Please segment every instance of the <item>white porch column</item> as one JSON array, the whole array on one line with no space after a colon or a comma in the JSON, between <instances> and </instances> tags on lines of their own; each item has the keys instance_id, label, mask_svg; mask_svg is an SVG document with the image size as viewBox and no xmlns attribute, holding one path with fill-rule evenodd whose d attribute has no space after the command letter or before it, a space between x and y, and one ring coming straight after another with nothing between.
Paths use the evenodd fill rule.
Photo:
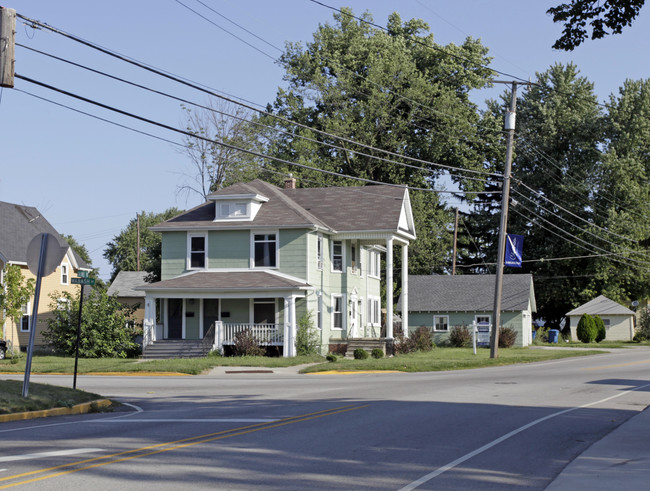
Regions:
<instances>
[{"instance_id":1,"label":"white porch column","mask_svg":"<svg viewBox=\"0 0 650 491\"><path fill-rule=\"evenodd\" d=\"M290 322L289 318L290 314L288 306L289 304L289 297L284 297L284 308L283 313L284 311L283 340L283 357L289 357L289 339L290 335L289 334L290 330L289 328Z\"/></svg>"},{"instance_id":2,"label":"white porch column","mask_svg":"<svg viewBox=\"0 0 650 491\"><path fill-rule=\"evenodd\" d=\"M294 295L289 297L290 325L290 341L289 348L291 357L295 357L297 353L296 350L296 334L297 324L296 320L295 299Z\"/></svg>"},{"instance_id":3,"label":"white porch column","mask_svg":"<svg viewBox=\"0 0 650 491\"><path fill-rule=\"evenodd\" d=\"M402 280L401 284L402 290L402 329L404 337L408 338L409 334L408 327L408 244L404 244L402 247Z\"/></svg>"},{"instance_id":4,"label":"white porch column","mask_svg":"<svg viewBox=\"0 0 650 491\"><path fill-rule=\"evenodd\" d=\"M386 240L386 318L386 339L393 339L393 263L393 240L392 236Z\"/></svg>"},{"instance_id":5,"label":"white porch column","mask_svg":"<svg viewBox=\"0 0 650 491\"><path fill-rule=\"evenodd\" d=\"M145 309L143 323L143 348L151 344L156 340L155 323L155 305L156 301L154 297L150 295L145 295Z\"/></svg>"}]
</instances>

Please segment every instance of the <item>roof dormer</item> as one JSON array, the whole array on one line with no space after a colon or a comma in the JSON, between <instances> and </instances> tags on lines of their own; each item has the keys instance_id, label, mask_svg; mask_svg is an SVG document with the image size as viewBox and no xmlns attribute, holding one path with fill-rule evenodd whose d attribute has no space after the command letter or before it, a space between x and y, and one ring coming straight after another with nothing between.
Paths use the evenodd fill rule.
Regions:
<instances>
[{"instance_id":1,"label":"roof dormer","mask_svg":"<svg viewBox=\"0 0 650 491\"><path fill-rule=\"evenodd\" d=\"M215 222L222 221L252 221L255 217L263 203L267 202L270 198L257 194L235 194L231 195L215 195L209 196L210 200L214 201L215 205Z\"/></svg>"}]
</instances>

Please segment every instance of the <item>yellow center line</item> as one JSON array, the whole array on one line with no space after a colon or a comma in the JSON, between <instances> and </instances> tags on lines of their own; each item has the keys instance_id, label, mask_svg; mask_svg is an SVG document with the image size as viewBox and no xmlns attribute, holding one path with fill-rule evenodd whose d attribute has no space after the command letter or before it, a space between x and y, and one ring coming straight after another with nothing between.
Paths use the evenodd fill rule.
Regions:
<instances>
[{"instance_id":1,"label":"yellow center line","mask_svg":"<svg viewBox=\"0 0 650 491\"><path fill-rule=\"evenodd\" d=\"M5 489L16 486L40 481L97 467L153 455L199 444L247 434L263 430L275 428L291 424L333 415L364 408L369 405L357 406L350 405L282 419L272 423L260 423L179 440L143 447L136 449L52 467L1 478L0 481L5 481L56 470L82 464L96 463L79 468L66 470L53 474L4 485L0 489ZM128 455L153 449L157 450L136 455ZM126 457L114 458L127 455ZM169 448L159 448L169 446Z\"/></svg>"},{"instance_id":2,"label":"yellow center line","mask_svg":"<svg viewBox=\"0 0 650 491\"><path fill-rule=\"evenodd\" d=\"M641 364L650 363L650 360L643 360L641 361L629 362L625 363L610 365L601 366L595 367L584 368L581 370L596 370L614 368L624 367L629 366Z\"/></svg>"}]
</instances>

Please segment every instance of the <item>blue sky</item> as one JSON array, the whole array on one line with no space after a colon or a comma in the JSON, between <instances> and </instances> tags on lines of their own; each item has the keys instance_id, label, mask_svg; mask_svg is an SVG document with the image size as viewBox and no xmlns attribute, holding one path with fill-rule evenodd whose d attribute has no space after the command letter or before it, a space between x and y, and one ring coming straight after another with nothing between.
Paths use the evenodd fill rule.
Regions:
<instances>
[{"instance_id":1,"label":"blue sky","mask_svg":"<svg viewBox=\"0 0 650 491\"><path fill-rule=\"evenodd\" d=\"M0 177L0 200L36 206L57 229L86 245L103 279L110 277L110 265L101 257L106 244L140 211L159 212L173 206L185 209L200 203L200 199L176 194L190 163L176 145L105 123L34 97L39 96L180 143L180 136L128 119L18 79L14 89L2 89L0 101L0 131L3 152ZM201 0L224 17L211 12L195 0L179 0L209 18L213 25L174 0L153 0L98 2L36 0L4 1L4 5L22 14L102 46L219 91L263 105L273 100L284 73L272 60L280 52L225 20L230 19L270 44L282 48L286 41L309 41L319 24L331 22L332 11L308 0ZM360 0L335 3L324 0L329 6L351 6L355 13L370 10L376 23L385 25L388 14L396 9L404 19L418 17L428 22L438 44L461 43L468 36L479 38L490 50L493 68L525 79L557 62L574 62L592 83L601 102L617 91L625 79L649 78L650 13L644 9L634 26L620 35L586 43L569 54L551 49L561 30L544 11L560 2L535 0L403 0L399 2ZM16 73L172 126L183 127L183 113L180 104L79 69L16 46ZM202 104L208 100L206 95L135 68L46 30L34 30L18 19L16 42ZM472 94L477 103L501 94L501 87ZM231 34L255 46L256 50Z\"/></svg>"}]
</instances>

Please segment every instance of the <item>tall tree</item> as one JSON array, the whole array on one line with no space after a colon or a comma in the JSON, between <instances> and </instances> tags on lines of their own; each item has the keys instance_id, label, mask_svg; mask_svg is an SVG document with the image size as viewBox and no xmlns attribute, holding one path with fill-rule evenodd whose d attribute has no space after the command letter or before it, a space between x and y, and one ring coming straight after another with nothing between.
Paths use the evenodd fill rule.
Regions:
<instances>
[{"instance_id":1,"label":"tall tree","mask_svg":"<svg viewBox=\"0 0 650 491\"><path fill-rule=\"evenodd\" d=\"M161 248L161 234L150 230L148 228L171 218L183 212L176 208L169 208L164 213L143 212L139 214L140 241L140 270L149 272L151 281L155 281L160 279L162 249ZM138 217L131 220L125 229L124 229L108 243L103 255L112 265L111 282L115 279L119 271L137 271L138 237Z\"/></svg>"},{"instance_id":2,"label":"tall tree","mask_svg":"<svg viewBox=\"0 0 650 491\"><path fill-rule=\"evenodd\" d=\"M33 278L27 279L23 276L20 266L16 265L6 265L2 271L2 282L0 285L0 319L4 325L5 318L9 318L13 320L16 326L20 325L23 313L22 307L30 301L35 289L35 281Z\"/></svg>"},{"instance_id":3,"label":"tall tree","mask_svg":"<svg viewBox=\"0 0 650 491\"><path fill-rule=\"evenodd\" d=\"M250 112L240 106L216 99L204 108L192 109L184 106L186 114L186 130L196 136L185 136L183 153L190 159L190 170L184 174L185 180L178 188L179 193L197 194L204 199L212 192L232 183L254 179L261 172L261 160L253 155L218 144L223 143L248 150L260 152L261 146L261 128L250 120L251 116Z\"/></svg>"},{"instance_id":4,"label":"tall tree","mask_svg":"<svg viewBox=\"0 0 650 491\"><path fill-rule=\"evenodd\" d=\"M582 43L589 36L586 26L587 22L591 28L591 39L599 39L610 34L620 34L624 27L630 26L644 5L645 0L569 0L571 1L549 9L547 13L553 16L553 21L563 23L564 27L562 36L554 44L552 48L571 51Z\"/></svg>"},{"instance_id":5,"label":"tall tree","mask_svg":"<svg viewBox=\"0 0 650 491\"><path fill-rule=\"evenodd\" d=\"M397 13L390 15L386 31L370 26L371 16L366 12L359 21L348 8L334 15L334 23L320 26L307 46L290 43L280 61L286 71L287 90L279 90L275 101L267 110L280 116L303 124L298 126L266 116L262 121L284 132L270 133L267 153L280 158L343 175L434 190L441 168L425 162L432 162L477 170L482 168L484 144L477 142L479 115L476 107L469 99L469 92L488 83L493 72L484 66L489 63L486 48L478 41L469 39L461 46L435 44L426 22L415 19L404 22ZM419 257L409 265L411 273L443 272L449 265L450 233L448 225L452 219L434 192L419 191L412 194L418 239L410 250ZM271 163L266 166L285 174L295 173L301 185L357 185L361 183L315 171ZM455 174L452 178L466 187L472 183ZM388 150L398 155L388 155L376 149ZM421 160L415 163L399 155ZM357 142L374 148L358 146Z\"/></svg>"},{"instance_id":6,"label":"tall tree","mask_svg":"<svg viewBox=\"0 0 650 491\"><path fill-rule=\"evenodd\" d=\"M595 179L602 158L600 147L603 141L602 117L593 90L593 85L571 64L565 66L557 64L537 76L536 83L518 99L516 130L518 135L512 174L512 197L507 232L524 235L524 259L539 261L525 263L522 271L534 274L538 315L557 327L564 314L576 305L592 298L586 290L590 282L590 278L596 271L594 262L588 258L560 261L556 259L590 255L594 245L604 248L608 245L583 231L594 219L594 190L597 186ZM496 255L496 240L498 229L500 195L495 194L493 198L477 205L473 225L473 235L481 238L487 262L494 262ZM489 105L495 117L501 117L511 93L506 93L501 104L491 100ZM496 161L492 164L497 168L504 165Z\"/></svg>"}]
</instances>

